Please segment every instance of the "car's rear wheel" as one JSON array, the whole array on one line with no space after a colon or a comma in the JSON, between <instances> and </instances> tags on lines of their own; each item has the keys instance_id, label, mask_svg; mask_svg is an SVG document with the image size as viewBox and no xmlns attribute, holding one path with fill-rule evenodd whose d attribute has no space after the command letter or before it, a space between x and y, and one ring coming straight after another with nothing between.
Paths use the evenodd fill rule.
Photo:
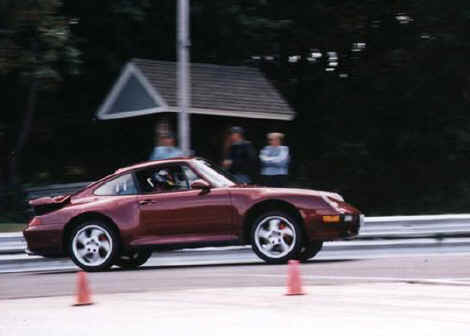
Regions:
<instances>
[{"instance_id":1,"label":"car's rear wheel","mask_svg":"<svg viewBox=\"0 0 470 336\"><path fill-rule=\"evenodd\" d=\"M105 270L111 267L117 254L119 247L119 241L115 232L105 222L94 220L82 223L73 229L69 241L69 254L73 262L78 266L86 271L92 272Z\"/></svg>"},{"instance_id":2,"label":"car's rear wheel","mask_svg":"<svg viewBox=\"0 0 470 336\"><path fill-rule=\"evenodd\" d=\"M301 248L298 257L297 257L299 261L304 262L305 262L314 257L321 250L323 245L323 241L311 241L306 245Z\"/></svg>"},{"instance_id":3,"label":"car's rear wheel","mask_svg":"<svg viewBox=\"0 0 470 336\"><path fill-rule=\"evenodd\" d=\"M120 267L124 269L133 269L137 268L145 263L150 257L152 253L150 250L138 250L140 251L135 251L121 255L116 261L115 264Z\"/></svg>"},{"instance_id":4,"label":"car's rear wheel","mask_svg":"<svg viewBox=\"0 0 470 336\"><path fill-rule=\"evenodd\" d=\"M298 254L302 245L302 232L300 224L295 218L286 213L277 211L270 211L258 217L251 229L251 233L252 247L255 253L262 259L269 263L285 263L290 259L294 259Z\"/></svg>"}]
</instances>

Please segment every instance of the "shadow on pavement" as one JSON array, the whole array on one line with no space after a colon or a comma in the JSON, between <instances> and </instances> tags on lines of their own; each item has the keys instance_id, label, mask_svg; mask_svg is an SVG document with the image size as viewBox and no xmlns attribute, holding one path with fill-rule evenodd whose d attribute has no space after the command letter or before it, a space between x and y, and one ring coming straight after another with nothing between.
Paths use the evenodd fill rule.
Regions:
<instances>
[{"instance_id":1,"label":"shadow on pavement","mask_svg":"<svg viewBox=\"0 0 470 336\"><path fill-rule=\"evenodd\" d=\"M238 263L225 263L209 264L187 265L170 265L142 266L136 269L122 269L117 267L113 267L112 269L102 272L96 272L99 273L129 272L159 270L177 269L208 268L220 268L225 267L248 266L276 267L282 266L286 264L269 264L261 262L242 262ZM25 274L43 275L60 274L65 274L76 273L78 270L72 270L63 270L37 271L25 272ZM316 264L320 264L337 263L359 261L355 259L338 259L336 260L313 260L302 263L306 265Z\"/></svg>"}]
</instances>

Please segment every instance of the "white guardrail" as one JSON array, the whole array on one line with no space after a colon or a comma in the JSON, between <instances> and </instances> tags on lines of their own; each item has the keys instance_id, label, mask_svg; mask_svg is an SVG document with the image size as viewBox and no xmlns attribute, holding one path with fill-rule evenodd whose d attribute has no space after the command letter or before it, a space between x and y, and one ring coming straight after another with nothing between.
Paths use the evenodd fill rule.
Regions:
<instances>
[{"instance_id":1,"label":"white guardrail","mask_svg":"<svg viewBox=\"0 0 470 336\"><path fill-rule=\"evenodd\" d=\"M407 216L371 217L366 217L364 226L360 228L360 233L357 239L375 239L382 238L387 239L402 238L430 238L451 237L470 236L470 214L448 214L446 215L429 215Z\"/></svg>"},{"instance_id":2,"label":"white guardrail","mask_svg":"<svg viewBox=\"0 0 470 336\"><path fill-rule=\"evenodd\" d=\"M366 217L364 225L360 229L359 236L354 240L361 240L384 239L384 240L420 238L431 238L436 239L456 237L470 237L470 214L463 214L459 215L435 215L413 216L370 217ZM25 242L21 233L5 233L0 235L0 254L14 254L23 253L26 246Z\"/></svg>"}]
</instances>

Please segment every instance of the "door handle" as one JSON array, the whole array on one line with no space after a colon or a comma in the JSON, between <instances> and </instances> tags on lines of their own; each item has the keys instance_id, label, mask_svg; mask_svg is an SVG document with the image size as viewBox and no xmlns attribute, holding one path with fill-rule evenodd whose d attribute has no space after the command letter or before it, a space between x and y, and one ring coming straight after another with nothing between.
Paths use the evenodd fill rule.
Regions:
<instances>
[{"instance_id":1,"label":"door handle","mask_svg":"<svg viewBox=\"0 0 470 336\"><path fill-rule=\"evenodd\" d=\"M139 205L144 205L156 203L152 200L146 199L147 200L143 200L139 201Z\"/></svg>"}]
</instances>

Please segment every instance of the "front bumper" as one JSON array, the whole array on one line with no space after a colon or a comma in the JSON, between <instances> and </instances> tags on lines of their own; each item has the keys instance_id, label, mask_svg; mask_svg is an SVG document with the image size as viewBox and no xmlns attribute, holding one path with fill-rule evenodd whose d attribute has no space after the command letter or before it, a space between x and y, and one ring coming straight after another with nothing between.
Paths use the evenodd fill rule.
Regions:
<instances>
[{"instance_id":1,"label":"front bumper","mask_svg":"<svg viewBox=\"0 0 470 336\"><path fill-rule=\"evenodd\" d=\"M327 241L351 238L353 238L359 234L359 231L364 222L364 215L357 213L349 213L345 214L328 214L331 216L339 216L340 220L337 222L323 222L323 216L325 215L317 214L311 216L305 221L306 225L306 232L309 240L318 240ZM346 221L347 217L352 217L351 221Z\"/></svg>"}]
</instances>

